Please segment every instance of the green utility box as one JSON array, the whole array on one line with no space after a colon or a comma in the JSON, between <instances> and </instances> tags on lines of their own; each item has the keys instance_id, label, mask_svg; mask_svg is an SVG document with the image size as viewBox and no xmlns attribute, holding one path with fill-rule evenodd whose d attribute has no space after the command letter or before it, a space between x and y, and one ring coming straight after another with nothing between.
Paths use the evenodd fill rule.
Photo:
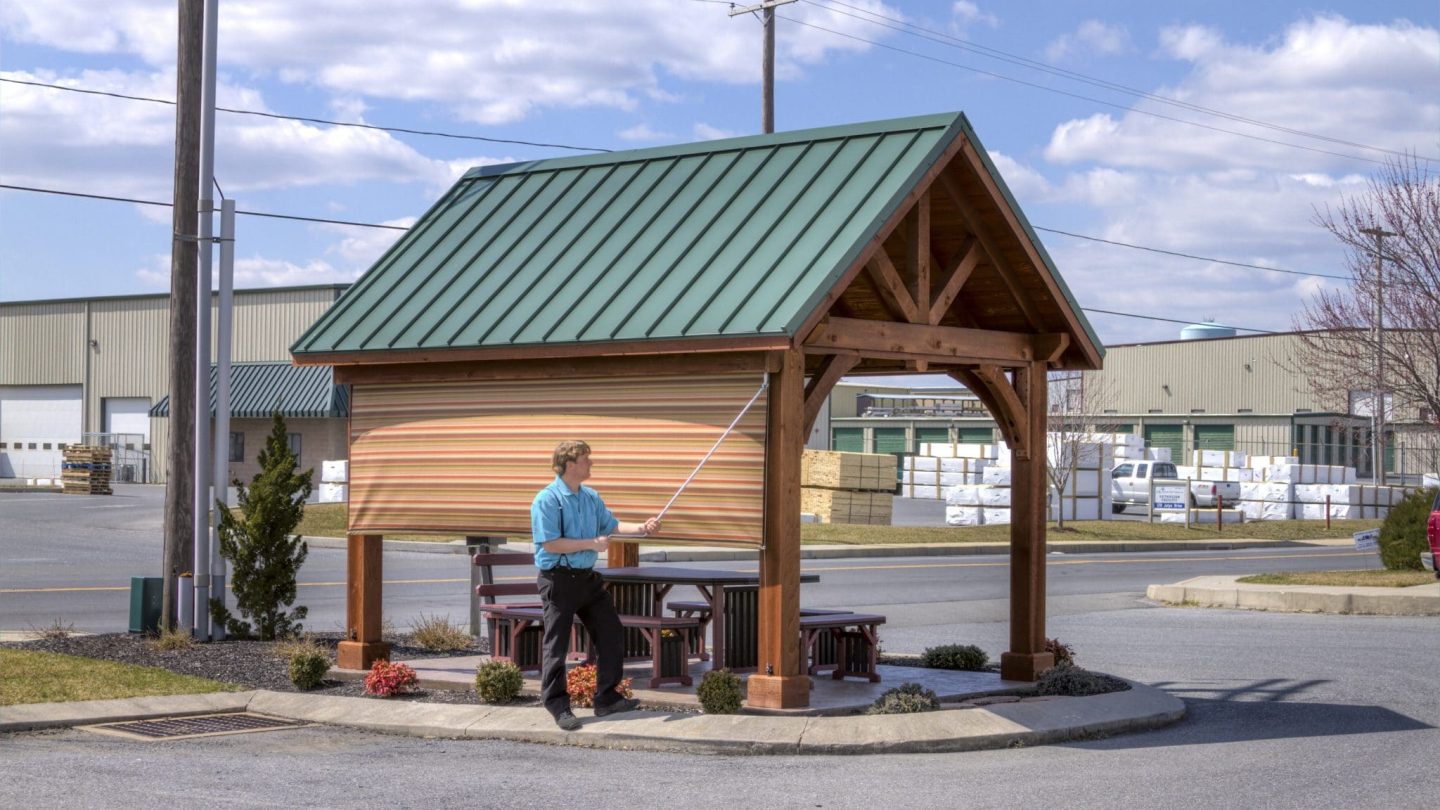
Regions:
<instances>
[{"instance_id":1,"label":"green utility box","mask_svg":"<svg viewBox=\"0 0 1440 810\"><path fill-rule=\"evenodd\" d=\"M132 577L131 586L129 632L135 633L158 634L159 622L162 606L162 577Z\"/></svg>"}]
</instances>

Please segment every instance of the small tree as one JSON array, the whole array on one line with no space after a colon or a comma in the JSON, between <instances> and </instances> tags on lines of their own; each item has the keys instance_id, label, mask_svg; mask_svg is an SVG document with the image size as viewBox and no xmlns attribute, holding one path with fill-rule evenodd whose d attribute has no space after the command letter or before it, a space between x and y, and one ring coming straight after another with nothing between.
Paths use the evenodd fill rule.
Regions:
<instances>
[{"instance_id":1,"label":"small tree","mask_svg":"<svg viewBox=\"0 0 1440 810\"><path fill-rule=\"evenodd\" d=\"M313 470L297 473L297 461L288 444L285 420L277 410L273 417L272 429L258 458L261 468L248 489L237 479L239 516L217 501L221 516L220 551L233 567L231 579L237 610L247 621L234 617L219 599L211 599L211 611L215 621L223 623L228 634L238 637L257 636L266 641L299 633L308 611L303 605L287 611L297 597L297 574L309 551L299 536L290 536L303 516L304 502L313 490Z\"/></svg>"},{"instance_id":2,"label":"small tree","mask_svg":"<svg viewBox=\"0 0 1440 810\"><path fill-rule=\"evenodd\" d=\"M1096 423L1103 420L1102 412L1114 398L1113 382L1096 374L1077 373L1051 376L1048 382L1049 413L1047 420L1046 450L1048 459L1046 471L1049 484L1056 497L1056 530L1064 530L1064 495L1079 465L1084 447L1097 441L1093 433ZM1107 469L1112 459L1102 457L1098 463L1102 470ZM1109 486L1103 479L1100 485Z\"/></svg>"}]
</instances>

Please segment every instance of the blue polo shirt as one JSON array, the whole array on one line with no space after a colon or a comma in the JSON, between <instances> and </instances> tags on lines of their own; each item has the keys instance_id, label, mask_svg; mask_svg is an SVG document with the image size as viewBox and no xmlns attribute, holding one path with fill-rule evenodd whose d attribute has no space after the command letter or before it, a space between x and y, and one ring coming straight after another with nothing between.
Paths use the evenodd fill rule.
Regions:
<instances>
[{"instance_id":1,"label":"blue polo shirt","mask_svg":"<svg viewBox=\"0 0 1440 810\"><path fill-rule=\"evenodd\" d=\"M544 545L546 541L564 538L575 539L587 539L616 532L619 522L608 509L596 491L581 484L579 492L573 492L558 475L554 481L535 495L531 508L532 538L535 548L535 565L544 571L562 563L572 568L594 568L599 554L593 550L556 554L546 550Z\"/></svg>"}]
</instances>

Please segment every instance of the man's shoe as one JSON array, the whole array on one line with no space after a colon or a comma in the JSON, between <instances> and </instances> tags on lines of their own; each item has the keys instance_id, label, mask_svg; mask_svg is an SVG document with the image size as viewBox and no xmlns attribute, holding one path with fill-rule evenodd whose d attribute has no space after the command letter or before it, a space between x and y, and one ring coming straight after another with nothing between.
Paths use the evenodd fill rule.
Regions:
<instances>
[{"instance_id":1,"label":"man's shoe","mask_svg":"<svg viewBox=\"0 0 1440 810\"><path fill-rule=\"evenodd\" d=\"M621 698L613 703L605 705L596 705L594 709L595 716L600 717L635 710L639 705L640 701L635 698Z\"/></svg>"},{"instance_id":2,"label":"man's shoe","mask_svg":"<svg viewBox=\"0 0 1440 810\"><path fill-rule=\"evenodd\" d=\"M568 709L555 716L555 722L560 729L567 731L575 731L581 727L581 721Z\"/></svg>"}]
</instances>

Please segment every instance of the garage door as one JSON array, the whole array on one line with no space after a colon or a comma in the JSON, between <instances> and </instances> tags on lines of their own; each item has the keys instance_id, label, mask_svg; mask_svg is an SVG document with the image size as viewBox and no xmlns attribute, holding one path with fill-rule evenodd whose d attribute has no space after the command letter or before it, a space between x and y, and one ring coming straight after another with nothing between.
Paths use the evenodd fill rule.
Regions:
<instances>
[{"instance_id":1,"label":"garage door","mask_svg":"<svg viewBox=\"0 0 1440 810\"><path fill-rule=\"evenodd\" d=\"M1176 463L1183 463L1184 449L1184 425L1146 425L1144 429L1144 436L1147 447L1169 448Z\"/></svg>"},{"instance_id":2,"label":"garage door","mask_svg":"<svg viewBox=\"0 0 1440 810\"><path fill-rule=\"evenodd\" d=\"M1193 429L1197 449L1204 450L1235 450L1235 431L1233 425L1197 425Z\"/></svg>"},{"instance_id":3,"label":"garage door","mask_svg":"<svg viewBox=\"0 0 1440 810\"><path fill-rule=\"evenodd\" d=\"M104 421L104 432L111 434L120 434L124 439L117 439L117 443L135 450L140 450L150 443L150 421L149 412L151 405L149 397L121 398L112 397L103 399Z\"/></svg>"},{"instance_id":4,"label":"garage door","mask_svg":"<svg viewBox=\"0 0 1440 810\"><path fill-rule=\"evenodd\" d=\"M916 426L914 430L915 441L913 451L919 453L921 445L925 443L939 443L948 444L950 440L950 431L948 426Z\"/></svg>"},{"instance_id":5,"label":"garage door","mask_svg":"<svg viewBox=\"0 0 1440 810\"><path fill-rule=\"evenodd\" d=\"M61 446L81 441L82 418L81 385L50 385L45 386L0 386L0 477L59 477L61 470Z\"/></svg>"},{"instance_id":6,"label":"garage door","mask_svg":"<svg viewBox=\"0 0 1440 810\"><path fill-rule=\"evenodd\" d=\"M835 427L832 431L832 446L834 450L844 452L865 452L863 428L855 427Z\"/></svg>"}]
</instances>

